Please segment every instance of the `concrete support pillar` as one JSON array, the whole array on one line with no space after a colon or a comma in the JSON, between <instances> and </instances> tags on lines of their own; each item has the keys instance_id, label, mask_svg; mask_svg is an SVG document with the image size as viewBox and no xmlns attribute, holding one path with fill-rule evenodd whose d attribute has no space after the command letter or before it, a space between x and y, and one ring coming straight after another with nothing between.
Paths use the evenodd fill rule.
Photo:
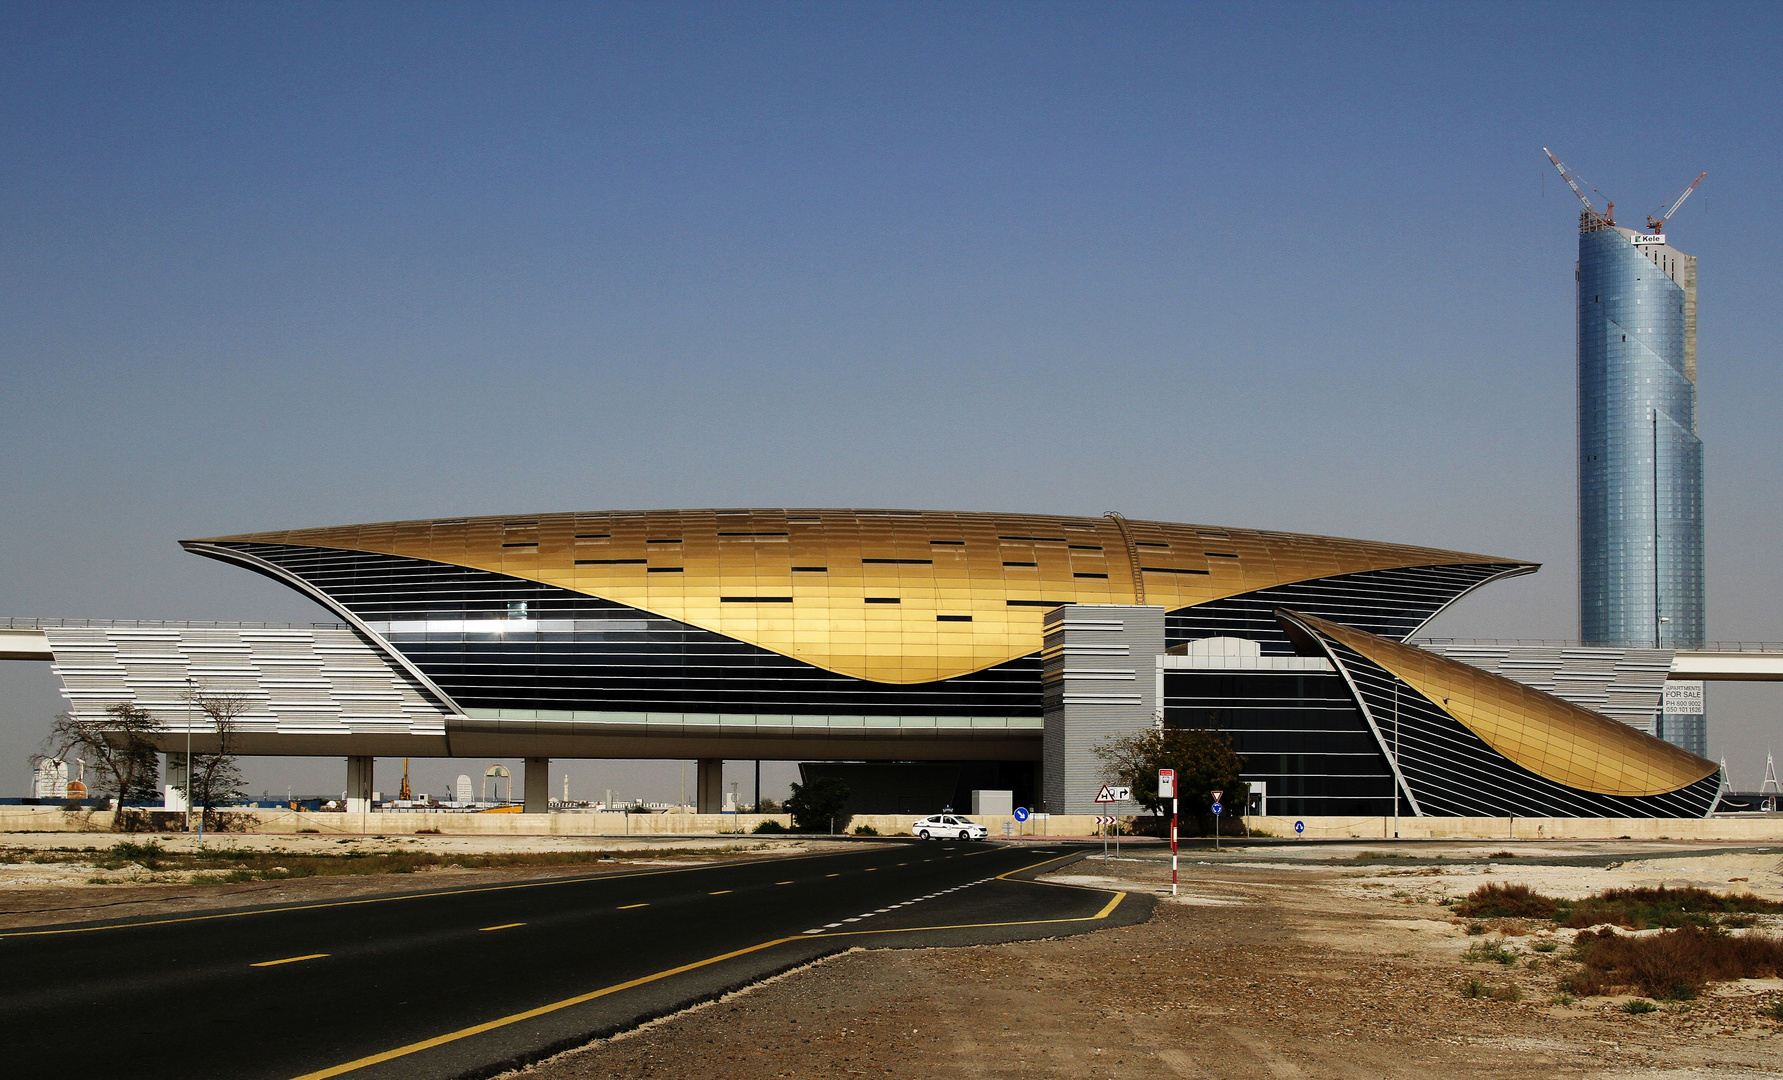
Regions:
<instances>
[{"instance_id":1,"label":"concrete support pillar","mask_svg":"<svg viewBox=\"0 0 1783 1080\"><path fill-rule=\"evenodd\" d=\"M524 792L524 813L549 813L549 759L544 757L529 757L524 760L523 778Z\"/></svg>"},{"instance_id":2,"label":"concrete support pillar","mask_svg":"<svg viewBox=\"0 0 1783 1080\"><path fill-rule=\"evenodd\" d=\"M696 797L696 811L702 814L714 814L722 812L724 799L723 784L723 759L698 759L697 768Z\"/></svg>"},{"instance_id":3,"label":"concrete support pillar","mask_svg":"<svg viewBox=\"0 0 1783 1080\"><path fill-rule=\"evenodd\" d=\"M350 756L347 760L348 771L346 809L348 813L368 813L372 808L374 756Z\"/></svg>"}]
</instances>

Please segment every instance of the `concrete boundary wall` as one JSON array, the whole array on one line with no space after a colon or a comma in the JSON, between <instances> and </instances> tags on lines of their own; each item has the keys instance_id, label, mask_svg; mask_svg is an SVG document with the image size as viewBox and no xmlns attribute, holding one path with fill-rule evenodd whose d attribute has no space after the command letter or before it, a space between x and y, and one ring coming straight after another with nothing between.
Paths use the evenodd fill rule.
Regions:
<instances>
[{"instance_id":1,"label":"concrete boundary wall","mask_svg":"<svg viewBox=\"0 0 1783 1080\"><path fill-rule=\"evenodd\" d=\"M1695 818L1514 818L1402 817L1396 820L1399 839L1511 840L1638 840L1783 841L1783 814L1762 816ZM1247 817L1250 828L1279 838L1330 839L1392 839L1396 833L1394 817ZM1304 833L1294 831L1297 820L1305 825Z\"/></svg>"},{"instance_id":2,"label":"concrete boundary wall","mask_svg":"<svg viewBox=\"0 0 1783 1080\"><path fill-rule=\"evenodd\" d=\"M437 830L444 835L585 836L599 837L750 834L757 824L768 819L790 828L789 815L566 813L541 814L373 813L355 814L278 810L231 811L254 822L247 831L258 834L293 834L310 831L327 835L413 835L423 830ZM49 807L0 809L0 832L107 832L113 816L110 811L68 812ZM1095 816L1061 816L1015 824L1013 817L961 815L988 827L993 838L1002 836L1004 823L1010 823L1013 833L1024 836L1082 836L1095 833ZM855 815L847 820L846 829L867 825L886 836L907 836L918 815ZM227 833L219 835L219 842L226 842Z\"/></svg>"},{"instance_id":3,"label":"concrete boundary wall","mask_svg":"<svg viewBox=\"0 0 1783 1080\"><path fill-rule=\"evenodd\" d=\"M312 830L323 835L413 835L426 828L448 835L621 837L625 836L728 835L740 828L746 837L761 820L773 820L790 827L788 815L567 813L539 814L368 813L355 814L262 810L244 812L256 822L249 831L260 834L292 834ZM1398 838L1410 840L1694 840L1732 842L1783 842L1783 814L1700 819L1514 818L1400 817L1397 824ZM1282 839L1333 840L1391 840L1396 826L1392 817L1268 817L1231 818L1227 840L1243 840L1243 820L1253 831ZM111 822L111 812L67 812L49 807L0 809L0 832L107 832ZM1005 822L1021 837L1087 837L1097 833L1094 815L1059 815L1017 824L1010 817L961 815L988 827L993 839L1002 837ZM907 836L916 815L853 815L846 828L868 825L884 836ZM1303 834L1294 832L1296 820L1306 825Z\"/></svg>"}]
</instances>

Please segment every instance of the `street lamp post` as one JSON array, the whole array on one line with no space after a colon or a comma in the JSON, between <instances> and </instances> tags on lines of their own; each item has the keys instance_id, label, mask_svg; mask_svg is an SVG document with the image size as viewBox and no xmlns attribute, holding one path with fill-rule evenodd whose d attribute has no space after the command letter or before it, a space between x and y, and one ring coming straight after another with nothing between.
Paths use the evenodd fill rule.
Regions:
<instances>
[{"instance_id":1,"label":"street lamp post","mask_svg":"<svg viewBox=\"0 0 1783 1080\"><path fill-rule=\"evenodd\" d=\"M185 811L185 830L191 833L192 773L192 760L191 737L193 718L192 714L194 691L192 679L187 675L186 680L188 688L187 699L185 773L184 793Z\"/></svg>"}]
</instances>

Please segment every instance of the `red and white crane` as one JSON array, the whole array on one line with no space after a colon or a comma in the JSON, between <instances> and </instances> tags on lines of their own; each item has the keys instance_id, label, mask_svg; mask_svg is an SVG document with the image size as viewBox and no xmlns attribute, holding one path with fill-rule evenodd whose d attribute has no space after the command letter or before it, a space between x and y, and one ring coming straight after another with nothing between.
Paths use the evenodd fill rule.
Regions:
<instances>
[{"instance_id":1,"label":"red and white crane","mask_svg":"<svg viewBox=\"0 0 1783 1080\"><path fill-rule=\"evenodd\" d=\"M1548 148L1544 147L1544 152L1583 204L1589 214L1608 225L1614 226L1614 202L1609 202L1605 211L1599 213L1582 189L1579 180Z\"/></svg>"},{"instance_id":2,"label":"red and white crane","mask_svg":"<svg viewBox=\"0 0 1783 1080\"><path fill-rule=\"evenodd\" d=\"M1655 234L1661 234L1665 223L1681 206L1707 174L1705 170L1682 191L1660 217L1656 218L1652 215L1647 215L1648 229Z\"/></svg>"}]
</instances>

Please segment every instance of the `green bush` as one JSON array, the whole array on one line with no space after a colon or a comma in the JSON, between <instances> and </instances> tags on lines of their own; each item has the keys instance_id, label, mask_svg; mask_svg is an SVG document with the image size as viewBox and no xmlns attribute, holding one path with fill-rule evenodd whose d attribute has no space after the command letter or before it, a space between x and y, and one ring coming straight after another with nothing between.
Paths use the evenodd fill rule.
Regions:
<instances>
[{"instance_id":1,"label":"green bush","mask_svg":"<svg viewBox=\"0 0 1783 1080\"><path fill-rule=\"evenodd\" d=\"M1484 939L1474 942L1460 957L1467 962L1493 962L1503 965L1513 965L1516 961L1516 953L1498 942L1488 939Z\"/></svg>"},{"instance_id":2,"label":"green bush","mask_svg":"<svg viewBox=\"0 0 1783 1080\"><path fill-rule=\"evenodd\" d=\"M783 834L790 831L777 820L767 819L757 823L752 832L756 834Z\"/></svg>"},{"instance_id":3,"label":"green bush","mask_svg":"<svg viewBox=\"0 0 1783 1080\"><path fill-rule=\"evenodd\" d=\"M863 824L856 827L853 831L853 835L858 836L875 837L880 835L877 829L870 825Z\"/></svg>"},{"instance_id":4,"label":"green bush","mask_svg":"<svg viewBox=\"0 0 1783 1080\"><path fill-rule=\"evenodd\" d=\"M1635 1015L1651 1013L1658 1010L1658 1006L1652 1001L1642 998L1638 998L1625 1003L1620 1007L1623 1012Z\"/></svg>"}]
</instances>

